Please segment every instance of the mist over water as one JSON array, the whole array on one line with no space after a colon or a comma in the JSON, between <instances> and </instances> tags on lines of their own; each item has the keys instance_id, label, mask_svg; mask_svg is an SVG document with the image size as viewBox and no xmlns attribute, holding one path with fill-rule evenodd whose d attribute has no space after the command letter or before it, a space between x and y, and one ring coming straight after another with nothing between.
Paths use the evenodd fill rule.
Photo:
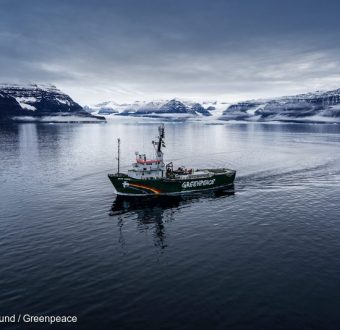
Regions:
<instances>
[{"instance_id":1,"label":"mist over water","mask_svg":"<svg viewBox=\"0 0 340 330\"><path fill-rule=\"evenodd\" d=\"M116 138L121 137L123 171L134 161L134 151L152 153L151 140L157 136L158 121L142 120L138 122L128 118L104 124L22 124L0 127L0 232L0 307L2 315L18 313L45 315L77 315L81 329L108 328L195 329L199 328L236 329L334 329L340 327L340 318L338 309L340 264L340 125L222 123L217 125L207 122L165 123L166 140L165 159L181 166L201 168L226 166L238 170L234 189L221 193L207 193L188 196L157 199L116 199L107 174L116 170ZM13 330L22 328L21 324L12 324Z\"/></svg>"}]
</instances>

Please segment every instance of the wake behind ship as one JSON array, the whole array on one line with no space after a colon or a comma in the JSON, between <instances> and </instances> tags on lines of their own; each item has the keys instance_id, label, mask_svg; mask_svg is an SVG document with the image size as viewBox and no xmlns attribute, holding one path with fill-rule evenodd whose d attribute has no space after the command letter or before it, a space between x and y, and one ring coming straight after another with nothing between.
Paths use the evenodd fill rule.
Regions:
<instances>
[{"instance_id":1,"label":"wake behind ship","mask_svg":"<svg viewBox=\"0 0 340 330\"><path fill-rule=\"evenodd\" d=\"M189 169L182 167L175 169L172 162L165 165L163 158L163 154L162 147L165 148L164 137L165 139L164 124L158 127L159 132L158 141L152 141L155 151L155 155L153 159L147 159L145 154L140 154L136 151L136 161L132 164L132 168L125 173L120 173L119 158L120 160L120 139L118 139L118 172L115 174L107 174L114 187L116 194L121 195L134 196L157 195L171 195L182 194L206 190L215 190L227 188L233 184L237 171L225 168L207 169Z\"/></svg>"}]
</instances>

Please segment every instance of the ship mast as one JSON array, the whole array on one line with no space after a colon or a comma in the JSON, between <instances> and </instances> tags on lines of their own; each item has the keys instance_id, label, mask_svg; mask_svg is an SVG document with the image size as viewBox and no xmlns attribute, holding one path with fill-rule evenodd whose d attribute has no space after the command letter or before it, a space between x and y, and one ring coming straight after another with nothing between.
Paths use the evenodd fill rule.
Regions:
<instances>
[{"instance_id":1,"label":"ship mast","mask_svg":"<svg viewBox=\"0 0 340 330\"><path fill-rule=\"evenodd\" d=\"M159 139L157 149L157 156L160 156L161 151L161 147L165 147L164 140L163 140L165 136L164 131L164 125L163 123L160 127L159 125L158 131L159 129Z\"/></svg>"}]
</instances>

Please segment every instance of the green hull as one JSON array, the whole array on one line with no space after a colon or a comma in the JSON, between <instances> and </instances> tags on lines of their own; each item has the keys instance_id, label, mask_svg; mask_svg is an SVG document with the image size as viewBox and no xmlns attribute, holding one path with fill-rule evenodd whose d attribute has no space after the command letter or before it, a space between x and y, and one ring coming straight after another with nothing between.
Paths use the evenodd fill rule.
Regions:
<instances>
[{"instance_id":1,"label":"green hull","mask_svg":"<svg viewBox=\"0 0 340 330\"><path fill-rule=\"evenodd\" d=\"M174 195L206 190L213 190L225 188L233 184L236 175L236 171L223 169L209 169L209 172L213 173L213 175L209 177L203 178L177 179L164 178L156 179L149 179L145 180L132 178L125 174L120 173L118 174L109 174L108 176L114 187L118 195L140 196L141 195Z\"/></svg>"}]
</instances>

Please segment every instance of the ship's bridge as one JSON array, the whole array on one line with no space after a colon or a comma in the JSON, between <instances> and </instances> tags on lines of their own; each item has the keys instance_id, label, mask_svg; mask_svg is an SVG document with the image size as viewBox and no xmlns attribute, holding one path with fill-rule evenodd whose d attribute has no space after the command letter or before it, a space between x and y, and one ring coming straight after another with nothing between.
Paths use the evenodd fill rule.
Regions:
<instances>
[{"instance_id":1,"label":"ship's bridge","mask_svg":"<svg viewBox=\"0 0 340 330\"><path fill-rule=\"evenodd\" d=\"M161 163L161 160L144 160L138 159L136 160L137 164L150 165L156 165Z\"/></svg>"},{"instance_id":2,"label":"ship's bridge","mask_svg":"<svg viewBox=\"0 0 340 330\"><path fill-rule=\"evenodd\" d=\"M132 169L128 171L128 175L134 178L140 179L157 178L163 177L165 172L165 165L163 161L162 157L156 157L159 159L147 159L145 154L136 154L136 162L132 164L133 168Z\"/></svg>"}]
</instances>

